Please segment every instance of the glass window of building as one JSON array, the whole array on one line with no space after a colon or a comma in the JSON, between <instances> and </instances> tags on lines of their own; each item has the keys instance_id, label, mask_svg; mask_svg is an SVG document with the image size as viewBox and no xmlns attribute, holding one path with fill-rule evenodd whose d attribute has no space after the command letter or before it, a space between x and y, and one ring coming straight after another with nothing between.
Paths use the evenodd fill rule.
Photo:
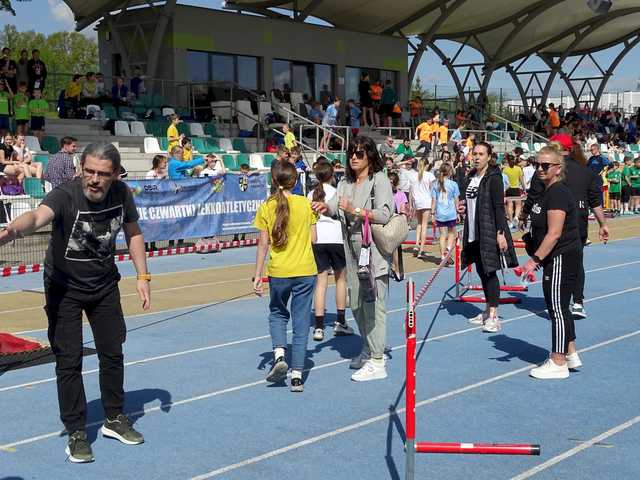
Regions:
<instances>
[{"instance_id":1,"label":"glass window of building","mask_svg":"<svg viewBox=\"0 0 640 480\"><path fill-rule=\"evenodd\" d=\"M235 78L234 57L230 55L212 54L211 57L211 80L214 82L234 82Z\"/></svg>"},{"instance_id":2,"label":"glass window of building","mask_svg":"<svg viewBox=\"0 0 640 480\"><path fill-rule=\"evenodd\" d=\"M256 57L242 56L237 56L237 83L241 86L248 89L257 90L259 86L258 60Z\"/></svg>"},{"instance_id":3,"label":"glass window of building","mask_svg":"<svg viewBox=\"0 0 640 480\"><path fill-rule=\"evenodd\" d=\"M345 72L345 91L346 99L353 98L357 103L359 100L359 83L363 74L369 74L369 83L380 82L384 85L386 80L390 80L392 88L397 91L397 83L398 73L394 71L374 69L370 68L352 67L346 67Z\"/></svg>"},{"instance_id":4,"label":"glass window of building","mask_svg":"<svg viewBox=\"0 0 640 480\"><path fill-rule=\"evenodd\" d=\"M187 55L187 68L188 78L190 82L209 82L209 73L208 54L205 52L201 52L189 51Z\"/></svg>"},{"instance_id":5,"label":"glass window of building","mask_svg":"<svg viewBox=\"0 0 640 480\"><path fill-rule=\"evenodd\" d=\"M291 91L308 95L312 98L326 104L333 95L334 77L334 67L331 65L310 63L277 59L273 61L273 86L275 89L286 90L285 85L289 86Z\"/></svg>"},{"instance_id":6,"label":"glass window of building","mask_svg":"<svg viewBox=\"0 0 640 480\"><path fill-rule=\"evenodd\" d=\"M272 64L273 74L273 88L283 90L285 84L291 85L291 62L284 60L273 60L273 66Z\"/></svg>"},{"instance_id":7,"label":"glass window of building","mask_svg":"<svg viewBox=\"0 0 640 480\"><path fill-rule=\"evenodd\" d=\"M333 70L331 65L321 64L314 64L314 75L316 98L324 105L328 104L334 96L332 89L333 83Z\"/></svg>"}]
</instances>

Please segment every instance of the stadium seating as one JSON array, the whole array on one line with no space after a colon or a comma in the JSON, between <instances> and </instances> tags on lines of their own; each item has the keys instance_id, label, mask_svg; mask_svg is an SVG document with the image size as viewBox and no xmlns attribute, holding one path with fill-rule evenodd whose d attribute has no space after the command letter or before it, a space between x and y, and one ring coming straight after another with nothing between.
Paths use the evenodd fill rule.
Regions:
<instances>
[{"instance_id":1,"label":"stadium seating","mask_svg":"<svg viewBox=\"0 0 640 480\"><path fill-rule=\"evenodd\" d=\"M114 131L116 136L131 136L132 134L126 121L118 120L116 120L114 126Z\"/></svg>"},{"instance_id":2,"label":"stadium seating","mask_svg":"<svg viewBox=\"0 0 640 480\"><path fill-rule=\"evenodd\" d=\"M157 138L153 137L146 137L144 140L144 153L150 153L157 154L166 153L161 148Z\"/></svg>"},{"instance_id":3,"label":"stadium seating","mask_svg":"<svg viewBox=\"0 0 640 480\"><path fill-rule=\"evenodd\" d=\"M275 156L272 154L267 153L263 155L262 160L263 164L265 168L270 168L272 164L275 159Z\"/></svg>"},{"instance_id":4,"label":"stadium seating","mask_svg":"<svg viewBox=\"0 0 640 480\"><path fill-rule=\"evenodd\" d=\"M157 139L159 143L160 147L161 150L166 151L168 150L168 141L167 137L158 137Z\"/></svg>"},{"instance_id":5,"label":"stadium seating","mask_svg":"<svg viewBox=\"0 0 640 480\"><path fill-rule=\"evenodd\" d=\"M219 145L222 150L228 152L235 152L231 139L227 138L220 138L219 141Z\"/></svg>"},{"instance_id":6,"label":"stadium seating","mask_svg":"<svg viewBox=\"0 0 640 480\"><path fill-rule=\"evenodd\" d=\"M141 136L143 137L150 136L150 134L146 132L145 126L143 122L139 121L133 121L130 123L131 135L134 136Z\"/></svg>"},{"instance_id":7,"label":"stadium seating","mask_svg":"<svg viewBox=\"0 0 640 480\"><path fill-rule=\"evenodd\" d=\"M241 164L246 164L250 166L250 157L249 155L245 153L241 153L236 156L235 161L239 168Z\"/></svg>"},{"instance_id":8,"label":"stadium seating","mask_svg":"<svg viewBox=\"0 0 640 480\"><path fill-rule=\"evenodd\" d=\"M189 124L190 130L190 135L193 137L206 137L203 127L201 123L194 122Z\"/></svg>"},{"instance_id":9,"label":"stadium seating","mask_svg":"<svg viewBox=\"0 0 640 480\"><path fill-rule=\"evenodd\" d=\"M233 150L239 151L242 153L247 153L248 151L244 139L240 138L234 138L232 141L232 146Z\"/></svg>"},{"instance_id":10,"label":"stadium seating","mask_svg":"<svg viewBox=\"0 0 640 480\"><path fill-rule=\"evenodd\" d=\"M55 137L51 136L44 136L43 140L41 145L44 151L47 151L52 154L57 153L60 149L60 144L59 140Z\"/></svg>"},{"instance_id":11,"label":"stadium seating","mask_svg":"<svg viewBox=\"0 0 640 480\"><path fill-rule=\"evenodd\" d=\"M116 110L113 106L114 105L107 104L103 104L102 108L104 112L107 119L112 119L114 120L118 118L118 114Z\"/></svg>"},{"instance_id":12,"label":"stadium seating","mask_svg":"<svg viewBox=\"0 0 640 480\"><path fill-rule=\"evenodd\" d=\"M233 155L225 154L222 157L223 162L226 168L232 170L238 170L239 166L237 162L235 157Z\"/></svg>"},{"instance_id":13,"label":"stadium seating","mask_svg":"<svg viewBox=\"0 0 640 480\"><path fill-rule=\"evenodd\" d=\"M254 153L249 156L249 164L251 168L258 169L263 169L266 167L265 166L263 162L263 156L260 154Z\"/></svg>"},{"instance_id":14,"label":"stadium seating","mask_svg":"<svg viewBox=\"0 0 640 480\"><path fill-rule=\"evenodd\" d=\"M164 107L161 109L161 113L163 117L168 117L171 115L176 114L175 110L173 108L169 107Z\"/></svg>"},{"instance_id":15,"label":"stadium seating","mask_svg":"<svg viewBox=\"0 0 640 480\"><path fill-rule=\"evenodd\" d=\"M216 101L210 103L212 113L218 121L227 122L231 122L232 118L231 112L232 108L232 103L229 101Z\"/></svg>"},{"instance_id":16,"label":"stadium seating","mask_svg":"<svg viewBox=\"0 0 640 480\"><path fill-rule=\"evenodd\" d=\"M302 94L297 92L291 92L290 94L291 108L295 113L301 114L300 109L300 105L304 102Z\"/></svg>"},{"instance_id":17,"label":"stadium seating","mask_svg":"<svg viewBox=\"0 0 640 480\"><path fill-rule=\"evenodd\" d=\"M43 171L46 171L49 161L49 155L41 154L39 155L34 155L32 161L34 162L41 163L43 167Z\"/></svg>"},{"instance_id":18,"label":"stadium seating","mask_svg":"<svg viewBox=\"0 0 640 480\"><path fill-rule=\"evenodd\" d=\"M238 112L237 121L238 119L238 125L240 130L249 131L253 131L254 127L258 123L258 119L252 111L250 102L246 100L237 100L236 103L236 109Z\"/></svg>"},{"instance_id":19,"label":"stadium seating","mask_svg":"<svg viewBox=\"0 0 640 480\"><path fill-rule=\"evenodd\" d=\"M39 153L43 151L41 148L38 138L34 136L26 136L25 139L26 146L30 151L35 153Z\"/></svg>"},{"instance_id":20,"label":"stadium seating","mask_svg":"<svg viewBox=\"0 0 640 480\"><path fill-rule=\"evenodd\" d=\"M25 193L33 198L40 199L44 198L45 192L40 179L33 177L28 177L24 179L23 186Z\"/></svg>"}]
</instances>

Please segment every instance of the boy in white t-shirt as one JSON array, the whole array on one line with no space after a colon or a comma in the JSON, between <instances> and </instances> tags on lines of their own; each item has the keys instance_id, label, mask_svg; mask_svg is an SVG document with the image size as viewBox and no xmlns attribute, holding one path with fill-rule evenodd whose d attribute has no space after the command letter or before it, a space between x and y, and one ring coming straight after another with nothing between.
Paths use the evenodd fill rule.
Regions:
<instances>
[{"instance_id":1,"label":"boy in white t-shirt","mask_svg":"<svg viewBox=\"0 0 640 480\"><path fill-rule=\"evenodd\" d=\"M200 172L199 177L214 177L221 176L226 174L226 169L223 162L220 158L213 154L206 154L205 159L206 167Z\"/></svg>"}]
</instances>

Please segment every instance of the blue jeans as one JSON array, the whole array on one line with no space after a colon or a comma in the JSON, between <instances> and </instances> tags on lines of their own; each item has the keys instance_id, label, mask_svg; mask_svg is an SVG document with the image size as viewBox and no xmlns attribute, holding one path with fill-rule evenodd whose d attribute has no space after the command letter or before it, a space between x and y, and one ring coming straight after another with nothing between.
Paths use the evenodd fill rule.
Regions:
<instances>
[{"instance_id":1,"label":"blue jeans","mask_svg":"<svg viewBox=\"0 0 640 480\"><path fill-rule=\"evenodd\" d=\"M292 320L293 333L291 355L291 368L297 370L303 370L305 359L311 319L311 308L314 289L316 281L316 276L307 276L303 277L283 278L269 277L270 303L269 325L273 348L287 346L287 323L291 316ZM291 312L286 308L291 297Z\"/></svg>"}]
</instances>

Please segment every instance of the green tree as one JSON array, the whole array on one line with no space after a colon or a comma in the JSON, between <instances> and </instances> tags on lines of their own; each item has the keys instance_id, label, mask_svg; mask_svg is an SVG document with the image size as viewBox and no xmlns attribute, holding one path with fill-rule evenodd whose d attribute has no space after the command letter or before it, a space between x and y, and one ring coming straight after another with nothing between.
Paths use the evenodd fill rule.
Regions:
<instances>
[{"instance_id":1,"label":"green tree","mask_svg":"<svg viewBox=\"0 0 640 480\"><path fill-rule=\"evenodd\" d=\"M14 60L18 58L20 50L25 49L30 53L33 48L40 50L41 57L47 67L48 76L44 93L46 98L51 101L56 101L59 91L65 87L73 74L78 73L83 75L88 71L98 71L98 50L96 42L77 32L57 32L47 36L41 33L30 31L19 32L14 25L5 25L0 34L0 45L12 48Z\"/></svg>"},{"instance_id":2,"label":"green tree","mask_svg":"<svg viewBox=\"0 0 640 480\"><path fill-rule=\"evenodd\" d=\"M426 99L427 97L427 93L422 84L422 81L419 75L417 75L415 80L412 86L411 91L410 98L412 99L416 97L421 97L419 98Z\"/></svg>"}]
</instances>

